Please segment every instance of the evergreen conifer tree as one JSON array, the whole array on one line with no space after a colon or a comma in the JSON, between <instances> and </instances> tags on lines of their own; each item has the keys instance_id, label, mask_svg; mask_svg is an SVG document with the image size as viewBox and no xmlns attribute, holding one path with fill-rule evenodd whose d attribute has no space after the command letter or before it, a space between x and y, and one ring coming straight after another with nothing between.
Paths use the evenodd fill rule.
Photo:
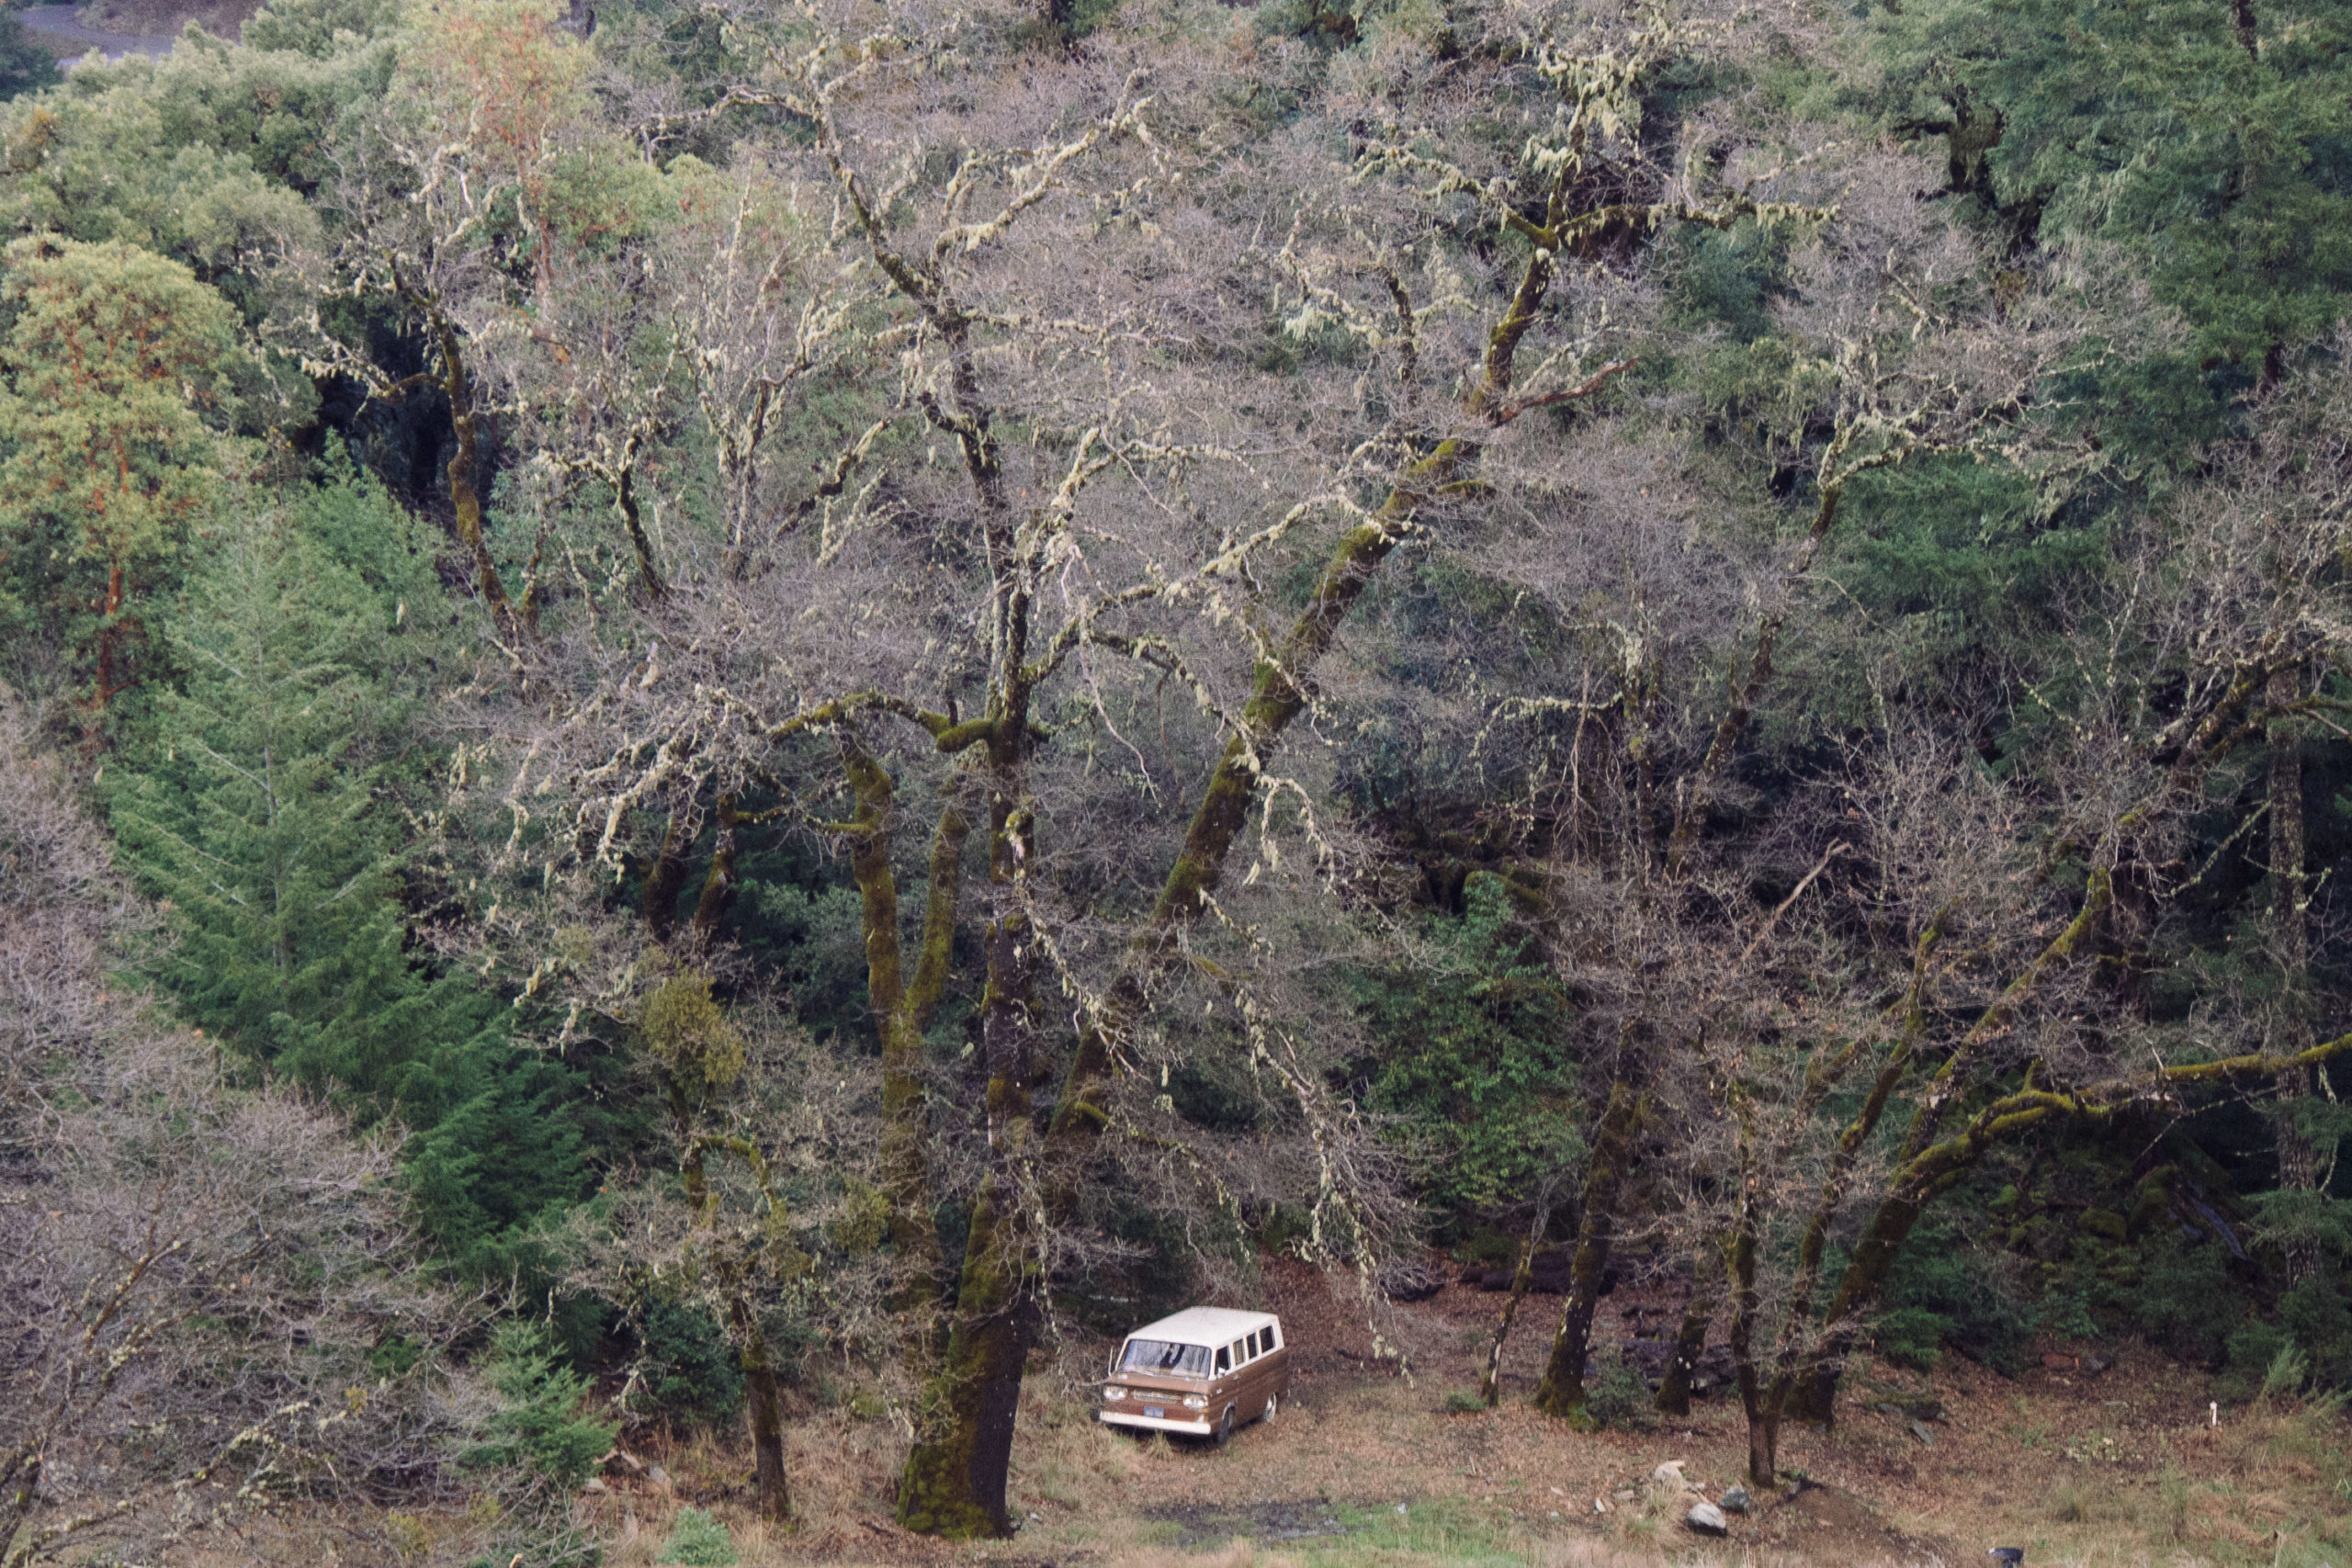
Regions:
<instances>
[{"instance_id":1,"label":"evergreen conifer tree","mask_svg":"<svg viewBox=\"0 0 2352 1568\"><path fill-rule=\"evenodd\" d=\"M514 1247L537 1219L585 1190L587 1160L582 1127L565 1109L580 1094L574 1074L510 1042L507 1008L458 974L438 972L414 951L403 902L401 786L418 768L417 719L443 647L431 560L408 518L374 486L349 478L300 493L288 506L221 528L169 616L168 645L185 681L158 702L150 735L108 779L113 821L128 861L169 911L175 940L161 968L188 1016L254 1065L335 1097L362 1117L394 1116L411 1131L408 1167L419 1221L461 1268L504 1274L519 1262Z\"/></svg>"}]
</instances>

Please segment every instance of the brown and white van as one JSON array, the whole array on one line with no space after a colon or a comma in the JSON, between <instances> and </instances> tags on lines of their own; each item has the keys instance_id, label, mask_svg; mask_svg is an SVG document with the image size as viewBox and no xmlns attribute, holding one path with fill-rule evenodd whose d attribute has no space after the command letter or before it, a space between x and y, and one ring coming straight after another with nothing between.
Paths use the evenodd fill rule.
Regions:
<instances>
[{"instance_id":1,"label":"brown and white van","mask_svg":"<svg viewBox=\"0 0 2352 1568\"><path fill-rule=\"evenodd\" d=\"M1188 1309L1132 1332L1114 1354L1102 1394L1100 1420L1122 1427L1213 1438L1222 1446L1239 1424L1273 1418L1290 1385L1289 1356L1279 1320L1270 1314L1201 1307Z\"/></svg>"}]
</instances>

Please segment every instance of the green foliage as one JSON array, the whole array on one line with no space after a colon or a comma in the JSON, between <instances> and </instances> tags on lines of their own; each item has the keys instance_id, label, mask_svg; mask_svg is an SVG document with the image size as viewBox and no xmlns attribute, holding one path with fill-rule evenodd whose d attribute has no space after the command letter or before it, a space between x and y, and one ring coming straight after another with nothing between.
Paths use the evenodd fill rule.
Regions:
<instances>
[{"instance_id":1,"label":"green foliage","mask_svg":"<svg viewBox=\"0 0 2352 1568\"><path fill-rule=\"evenodd\" d=\"M1465 884L1464 916L1429 918L1422 964L1411 972L1372 976L1361 985L1361 1002L1381 1050L1371 1070L1368 1100L1435 1154L1421 1189L1426 1201L1444 1213L1462 1216L1513 1201L1577 1157L1576 1073L1567 1027L1569 1009L1515 915L1509 890L1499 877L1479 874Z\"/></svg>"},{"instance_id":2,"label":"green foliage","mask_svg":"<svg viewBox=\"0 0 2352 1568\"><path fill-rule=\"evenodd\" d=\"M158 694L146 725L105 784L125 863L167 912L174 938L158 971L187 1016L252 1064L340 1099L362 1119L394 1116L413 1131L405 1154L413 1199L423 1228L467 1271L506 1275L518 1264L523 1234L588 1185L577 1085L560 1064L508 1043L510 1009L412 950L402 857L410 825L401 799L429 783L430 752L419 747L416 723L448 646L427 541L376 486L347 477L300 492L287 507L208 533L210 555L169 611L165 649L186 675L180 690Z\"/></svg>"},{"instance_id":3,"label":"green foliage","mask_svg":"<svg viewBox=\"0 0 2352 1568\"><path fill-rule=\"evenodd\" d=\"M1986 657L2007 661L2031 659L2049 646L2057 629L2050 612L2067 588L2100 570L2108 557L2104 529L2073 513L2052 516L2030 483L2013 470L1964 459L1928 460L1866 477L1854 485L1847 548L1839 552L1838 581L1875 624L1871 635L1882 664L1875 681L1901 678L1921 691L1962 682ZM1826 668L1848 710L1822 714L1823 722L1869 722L1868 697L1853 676ZM2058 687L2039 691L2045 703L2064 694Z\"/></svg>"},{"instance_id":4,"label":"green foliage","mask_svg":"<svg viewBox=\"0 0 2352 1568\"><path fill-rule=\"evenodd\" d=\"M686 1423L715 1424L732 1416L741 1406L746 1387L739 1359L719 1324L707 1311L684 1303L658 1301L646 1310L641 1333L643 1376L640 1408Z\"/></svg>"},{"instance_id":5,"label":"green foliage","mask_svg":"<svg viewBox=\"0 0 2352 1568\"><path fill-rule=\"evenodd\" d=\"M75 648L101 708L146 678L151 596L174 585L191 533L212 514L230 455L218 428L229 412L228 374L239 354L232 309L180 265L123 243L85 243L46 236L15 242L5 251L5 298L13 313L0 354L0 622Z\"/></svg>"},{"instance_id":6,"label":"green foliage","mask_svg":"<svg viewBox=\"0 0 2352 1568\"><path fill-rule=\"evenodd\" d=\"M501 1326L493 1337L487 1370L499 1406L484 1423L481 1440L465 1452L465 1462L475 1468L526 1471L564 1492L575 1491L612 1446L617 1427L580 1412L590 1391L588 1381L558 1359L546 1327L534 1323L510 1322Z\"/></svg>"},{"instance_id":7,"label":"green foliage","mask_svg":"<svg viewBox=\"0 0 2352 1568\"><path fill-rule=\"evenodd\" d=\"M1898 1365L1919 1371L1931 1371L1941 1359L1946 1334L1953 1325L1949 1317L1918 1306L1906 1306L1891 1309L1880 1316L1874 1331L1874 1345L1881 1355Z\"/></svg>"},{"instance_id":8,"label":"green foliage","mask_svg":"<svg viewBox=\"0 0 2352 1568\"><path fill-rule=\"evenodd\" d=\"M741 1076L746 1062L746 1043L712 995L709 977L688 973L672 976L648 997L642 1007L639 1028L650 1055L660 1063L670 1080L692 1098L725 1091Z\"/></svg>"},{"instance_id":9,"label":"green foliage","mask_svg":"<svg viewBox=\"0 0 2352 1568\"><path fill-rule=\"evenodd\" d=\"M2316 1383L2334 1388L2352 1388L2352 1304L2347 1304L2341 1284L2323 1271L2298 1282L2282 1296L2278 1309L2281 1325L2291 1337Z\"/></svg>"},{"instance_id":10,"label":"green foliage","mask_svg":"<svg viewBox=\"0 0 2352 1568\"><path fill-rule=\"evenodd\" d=\"M2269 1371L2282 1354L2294 1350L2290 1335L2276 1325L2257 1320L2247 1322L2228 1337L2225 1368L2214 1378L2213 1390L2218 1398L2227 1400L2250 1400L2259 1395Z\"/></svg>"},{"instance_id":11,"label":"green foliage","mask_svg":"<svg viewBox=\"0 0 2352 1568\"><path fill-rule=\"evenodd\" d=\"M1651 1431L1658 1426L1658 1416L1650 1387L1639 1367L1623 1356L1621 1347L1612 1342L1600 1345L1592 1355L1591 1368L1586 1379L1586 1415L1600 1427L1632 1431Z\"/></svg>"},{"instance_id":12,"label":"green foliage","mask_svg":"<svg viewBox=\"0 0 2352 1568\"><path fill-rule=\"evenodd\" d=\"M356 55L320 61L291 53L271 54L207 42L185 46L161 61L134 54L112 64L79 67L62 88L17 100L0 114L7 157L0 184L0 231L52 232L75 241L135 244L179 260L231 296L252 321L266 306L263 271L251 262L318 232L317 217L300 193L334 178L330 135L345 109L380 85L380 66Z\"/></svg>"},{"instance_id":13,"label":"green foliage","mask_svg":"<svg viewBox=\"0 0 2352 1568\"><path fill-rule=\"evenodd\" d=\"M2243 378L2281 349L2295 349L2331 327L2352 301L2352 20L2341 0L2290 0L2238 9L2182 0L2017 0L1992 7L1968 0L1927 0L1871 10L1861 30L1878 75L1870 96L1896 133L1944 139L1951 186L1992 204L2022 233L2064 244L2113 246L2144 271L2160 302L2182 313L2194 335L2181 359L2190 367L2237 366ZM2181 430L2150 430L2157 441L2177 444Z\"/></svg>"},{"instance_id":14,"label":"green foliage","mask_svg":"<svg viewBox=\"0 0 2352 1568\"><path fill-rule=\"evenodd\" d=\"M397 26L402 7L401 0L274 0L244 23L240 39L248 49L270 52L293 52L322 60L389 35Z\"/></svg>"},{"instance_id":15,"label":"green foliage","mask_svg":"<svg viewBox=\"0 0 2352 1568\"><path fill-rule=\"evenodd\" d=\"M2120 1303L2141 1331L2173 1354L2208 1365L2220 1359L2240 1315L2223 1264L2223 1249L2215 1242L2191 1247L2169 1228L2144 1247L2135 1285L2120 1293Z\"/></svg>"},{"instance_id":16,"label":"green foliage","mask_svg":"<svg viewBox=\"0 0 2352 1568\"><path fill-rule=\"evenodd\" d=\"M685 1506L677 1513L671 1533L654 1560L660 1564L678 1564L689 1568L723 1568L739 1562L728 1526L698 1509Z\"/></svg>"},{"instance_id":17,"label":"green foliage","mask_svg":"<svg viewBox=\"0 0 2352 1568\"><path fill-rule=\"evenodd\" d=\"M2012 1371L2023 1364L2031 1325L2029 1310L2017 1292L1998 1255L1971 1244L1950 1213L1932 1213L1921 1222L1892 1269L1883 1298L1883 1310L1874 1331L1878 1348L1891 1359L1919 1370L1933 1368L1947 1345L1997 1371Z\"/></svg>"},{"instance_id":18,"label":"green foliage","mask_svg":"<svg viewBox=\"0 0 2352 1568\"><path fill-rule=\"evenodd\" d=\"M55 57L36 39L13 10L0 10L0 101L53 85L62 79Z\"/></svg>"}]
</instances>

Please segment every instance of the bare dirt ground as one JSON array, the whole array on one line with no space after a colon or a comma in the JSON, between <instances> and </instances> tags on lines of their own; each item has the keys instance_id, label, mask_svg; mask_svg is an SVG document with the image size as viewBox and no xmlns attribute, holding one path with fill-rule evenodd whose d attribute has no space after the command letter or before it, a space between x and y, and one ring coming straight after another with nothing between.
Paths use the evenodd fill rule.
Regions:
<instances>
[{"instance_id":1,"label":"bare dirt ground","mask_svg":"<svg viewBox=\"0 0 2352 1568\"><path fill-rule=\"evenodd\" d=\"M1407 1568L1453 1562L1553 1568L1919 1564L1974 1568L1991 1545L2020 1546L2030 1567L2352 1568L2352 1427L2329 1407L2225 1408L2211 1426L2205 1375L2130 1345L2098 1347L2117 1363L2102 1374L2041 1368L2010 1381L1952 1356L1930 1376L1872 1364L1857 1370L1837 1429L1788 1435L1781 1461L1806 1487L1767 1498L1723 1540L1696 1538L1681 1523L1693 1496L1650 1478L1670 1460L1711 1499L1741 1478L1746 1438L1735 1400L1719 1397L1655 1431L1579 1435L1527 1409L1558 1302L1531 1297L1513 1340L1500 1409L1450 1414L1446 1394L1473 1388L1499 1297L1453 1285L1387 1324L1413 1366L1409 1380L1378 1359L1350 1281L1273 1262L1264 1277L1264 1303L1283 1314L1298 1366L1293 1393L1272 1425L1244 1427L1227 1450L1117 1435L1091 1420L1091 1384L1108 1345L1072 1337L1041 1355L1028 1383L1012 1494L1023 1528L1011 1542L948 1545L906 1535L890 1522L889 1487L904 1442L895 1422L838 1379L827 1402L793 1411L789 1461L798 1524L786 1532L751 1517L748 1450L707 1437L673 1443L641 1433L630 1445L669 1472L663 1484L611 1472L579 1506L610 1534L609 1568L657 1564L677 1509L694 1505L728 1522L743 1564L1193 1568ZM390 1529L339 1520L337 1562L417 1562L428 1536L455 1542L464 1521L406 1516ZM1928 1423L1871 1405L1938 1400L1942 1418ZM1625 1309L1661 1306L1634 1296L1608 1303L1612 1330ZM276 1561L251 1542L241 1561Z\"/></svg>"},{"instance_id":2,"label":"bare dirt ground","mask_svg":"<svg viewBox=\"0 0 2352 1568\"><path fill-rule=\"evenodd\" d=\"M1692 1496L1650 1479L1670 1459L1711 1498L1741 1478L1746 1432L1735 1402L1722 1397L1653 1432L1579 1436L1528 1409L1557 1301L1531 1297L1507 1358L1504 1404L1495 1412L1448 1413L1445 1395L1473 1387L1500 1297L1453 1285L1389 1324L1414 1369L1409 1381L1378 1359L1351 1286L1295 1265L1270 1264L1265 1303L1283 1314L1299 1367L1293 1393L1272 1426L1245 1427L1227 1450L1121 1437L1091 1422L1089 1382L1108 1347L1072 1340L1031 1379L1012 1491L1023 1529L1012 1543L950 1548L904 1536L888 1523L888 1486L899 1446L887 1423L813 1411L799 1425L795 1476L805 1523L794 1534L772 1533L741 1513L743 1457L706 1445L673 1450L670 1494L615 1491L595 1503L621 1539L607 1561L621 1568L656 1562L671 1507L695 1501L733 1523L744 1562L936 1563L987 1561L1009 1568L1085 1563L1322 1568L1464 1562L1621 1568L1636 1563L1976 1564L1992 1545L2018 1545L2036 1565L2205 1564L2307 1568L2352 1565L2352 1430L2335 1411L2291 1406L2227 1411L2211 1426L2204 1374L2131 1346L2099 1348L2117 1363L2103 1374L2039 1369L2012 1382L1953 1356L1931 1376L1874 1364L1860 1370L1838 1428L1787 1436L1781 1462L1808 1484L1732 1520L1728 1540L1702 1540L1680 1523ZM1942 1418L1919 1425L1902 1412L1870 1405L1939 1401ZM1629 1292L1603 1320L1614 1331L1625 1308L1661 1307Z\"/></svg>"}]
</instances>

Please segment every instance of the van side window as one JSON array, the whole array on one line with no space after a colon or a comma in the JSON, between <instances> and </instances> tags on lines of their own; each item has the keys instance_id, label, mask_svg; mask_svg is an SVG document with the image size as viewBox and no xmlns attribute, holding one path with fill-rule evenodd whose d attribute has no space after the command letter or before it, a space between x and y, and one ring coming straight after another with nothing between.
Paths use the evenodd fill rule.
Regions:
<instances>
[{"instance_id":1,"label":"van side window","mask_svg":"<svg viewBox=\"0 0 2352 1568\"><path fill-rule=\"evenodd\" d=\"M1246 1337L1246 1348L1248 1357L1254 1360L1260 1354L1260 1338L1257 1331L1251 1331Z\"/></svg>"},{"instance_id":2,"label":"van side window","mask_svg":"<svg viewBox=\"0 0 2352 1568\"><path fill-rule=\"evenodd\" d=\"M1280 1347L1281 1343L1278 1325L1269 1327L1264 1331L1266 1349L1270 1350Z\"/></svg>"},{"instance_id":3,"label":"van side window","mask_svg":"<svg viewBox=\"0 0 2352 1568\"><path fill-rule=\"evenodd\" d=\"M1221 1373L1230 1371L1230 1348L1219 1348L1216 1353L1215 1365L1216 1371Z\"/></svg>"}]
</instances>

